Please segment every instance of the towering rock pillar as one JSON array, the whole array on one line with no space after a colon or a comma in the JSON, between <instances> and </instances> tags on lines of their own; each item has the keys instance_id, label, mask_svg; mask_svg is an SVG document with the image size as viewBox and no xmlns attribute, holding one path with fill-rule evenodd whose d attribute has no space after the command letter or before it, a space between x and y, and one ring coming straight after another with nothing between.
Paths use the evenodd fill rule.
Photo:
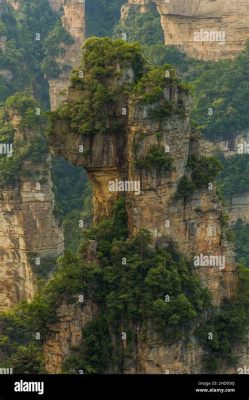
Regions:
<instances>
[{"instance_id":1,"label":"towering rock pillar","mask_svg":"<svg viewBox=\"0 0 249 400\"><path fill-rule=\"evenodd\" d=\"M67 96L67 90L72 69L79 64L81 52L80 49L85 40L85 0L50 0L51 7L56 11L62 12L61 18L63 27L70 33L75 43L69 45L65 45L65 52L56 60L63 71L57 79L49 79L49 86L51 109L55 110L58 106Z\"/></svg>"},{"instance_id":2,"label":"towering rock pillar","mask_svg":"<svg viewBox=\"0 0 249 400\"><path fill-rule=\"evenodd\" d=\"M232 251L227 242L221 228L222 208L215 191L214 183L210 191L207 186L194 191L191 197L185 201L176 198L179 181L188 175L187 162L193 155L198 158L202 156L198 135L191 129L189 117L189 98L184 87L177 83L172 71L158 71L156 77L161 80L161 97L153 95L153 75L145 76L142 81L143 89L140 94L137 87L130 96L122 92L123 85L134 82L135 75L130 65L113 60L113 71L119 66L119 78L114 77L105 80L105 91L119 93L115 100L102 105L106 119L93 121L86 115L73 113L73 119L77 118L80 127L88 123L95 124L93 130L87 134L82 134L75 129L75 125L70 123L72 110L78 111L80 102L86 104L89 93L85 84L79 79L73 82L69 92L67 112L58 115L51 138L56 153L85 168L93 185L93 199L95 222L110 216L113 204L122 191L126 192L126 198L130 235L135 236L143 227L153 234L155 244L164 245L171 240L177 243L181 251L193 261L195 256L205 255L225 258L226 264L222 269L200 265L197 271L203 282L213 294L214 303L218 305L223 299L232 297L236 287L236 271ZM171 161L171 170L164 174L155 164L159 157L161 161L167 158L163 153L165 148L169 149L168 157ZM86 66L85 77L86 82L92 78ZM79 153L78 149L81 144L86 153ZM172 74L172 78L163 78L166 72ZM87 45L87 52L91 55L91 45ZM109 64L106 69L111 68Z\"/></svg>"},{"instance_id":3,"label":"towering rock pillar","mask_svg":"<svg viewBox=\"0 0 249 400\"><path fill-rule=\"evenodd\" d=\"M54 195L52 189L52 185L50 169L50 156L44 148L43 128L39 127L38 116L36 124L32 119L32 126L25 127L17 105L19 100L16 95L13 105L9 101L5 108L1 110L1 125L11 141L13 153L9 160L2 160L5 156L1 155L0 221L0 311L8 310L16 304L23 300L32 300L36 287L36 279L38 271L45 272L49 262L52 270L53 269L55 258L63 252L64 244L62 230L53 212L54 208ZM30 117L33 108L29 108L24 118ZM21 107L25 107L28 101L25 97ZM5 146L1 144L1 150ZM9 176L5 172L7 168Z\"/></svg>"}]
</instances>

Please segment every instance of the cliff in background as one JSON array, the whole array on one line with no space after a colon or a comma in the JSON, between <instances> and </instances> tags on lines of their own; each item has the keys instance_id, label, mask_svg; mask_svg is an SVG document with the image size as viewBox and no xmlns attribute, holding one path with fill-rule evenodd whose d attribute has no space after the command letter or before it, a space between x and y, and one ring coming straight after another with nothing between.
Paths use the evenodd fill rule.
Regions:
<instances>
[{"instance_id":1,"label":"cliff in background","mask_svg":"<svg viewBox=\"0 0 249 400\"><path fill-rule=\"evenodd\" d=\"M165 38L165 44L170 45L174 45L182 49L191 57L199 59L217 61L221 59L230 59L237 55L244 47L245 43L249 37L248 19L249 15L249 5L245 2L237 0L232 2L229 0L176 0L172 1L162 0L130 0L124 6L122 10L122 18L127 18L128 12L146 12L149 4L155 3L161 18L161 23ZM199 31L203 36L196 40L195 36ZM213 33L214 37L210 39L210 33ZM224 35L220 41L220 34Z\"/></svg>"}]
</instances>

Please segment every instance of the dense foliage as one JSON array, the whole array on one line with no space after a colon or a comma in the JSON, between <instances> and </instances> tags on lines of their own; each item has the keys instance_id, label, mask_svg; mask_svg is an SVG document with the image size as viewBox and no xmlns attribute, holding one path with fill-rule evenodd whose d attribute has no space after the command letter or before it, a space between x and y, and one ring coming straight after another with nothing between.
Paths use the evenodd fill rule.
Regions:
<instances>
[{"instance_id":1,"label":"dense foliage","mask_svg":"<svg viewBox=\"0 0 249 400\"><path fill-rule=\"evenodd\" d=\"M83 229L80 224L81 220L83 223L83 227L85 228L90 226L92 221L92 196L90 184L83 169L78 167L73 166L65 160L61 158L53 159L53 166L52 170L54 186L56 206L56 212L63 222L65 246L66 250L76 251L78 248L82 239Z\"/></svg>"},{"instance_id":2,"label":"dense foliage","mask_svg":"<svg viewBox=\"0 0 249 400\"><path fill-rule=\"evenodd\" d=\"M7 72L0 74L0 100L3 100L17 91L22 91L29 88L36 99L38 99L44 107L49 108L48 88L48 84L44 77L44 73L48 78L54 78L58 76L61 71L56 61L56 57L63 54L64 46L72 43L74 41L70 35L62 26L59 14L54 12L51 8L48 0L41 0L33 2L25 0L20 3L20 7L17 12L10 6L4 2L0 5L1 9L0 35L4 40L5 44L0 49L0 69Z\"/></svg>"},{"instance_id":3,"label":"dense foliage","mask_svg":"<svg viewBox=\"0 0 249 400\"><path fill-rule=\"evenodd\" d=\"M229 202L234 195L242 194L249 191L249 155L245 154L241 155L237 154L237 155L230 157L226 158L222 155L219 155L219 158L222 164L223 169L218 178L218 183L219 187L225 198Z\"/></svg>"},{"instance_id":4,"label":"dense foliage","mask_svg":"<svg viewBox=\"0 0 249 400\"><path fill-rule=\"evenodd\" d=\"M5 46L0 49L0 69L7 71L7 79L4 75L0 75L0 100L3 100L17 91L22 91L28 88L32 89L34 95L44 106L48 106L49 102L48 97L48 86L41 71L40 66L44 57L44 49L43 47L44 39L52 28L56 21L56 17L51 8L48 0L43 0L32 2L25 0L20 3L20 8L17 14L12 7L5 3L0 3L1 11L0 36L5 37Z\"/></svg>"},{"instance_id":5,"label":"dense foliage","mask_svg":"<svg viewBox=\"0 0 249 400\"><path fill-rule=\"evenodd\" d=\"M191 175L191 179L194 184L196 188L200 188L204 186L208 186L209 183L214 181L219 172L221 171L222 167L218 160L214 157L208 157L208 158L203 156L199 157L193 155L193 156L189 157L187 165L187 169L189 170Z\"/></svg>"},{"instance_id":6,"label":"dense foliage","mask_svg":"<svg viewBox=\"0 0 249 400\"><path fill-rule=\"evenodd\" d=\"M204 322L196 333L207 352L207 368L210 372L215 370L223 360L235 361L232 352L233 345L243 341L249 318L249 283L248 270L241 266L239 291L235 300L224 303L220 310L211 307L208 292L202 288L198 278L192 273L191 266L171 242L167 248L153 249L149 232L143 231L131 240L127 239L127 220L122 199L115 206L113 217L88 233L88 239L96 241L98 262L89 264L83 260L87 237L83 243L80 253L76 252L82 236L79 220L91 221L91 194L84 173L61 160L55 160L53 172L57 210L64 223L66 248L72 250L59 259L57 269L51 280L43 286L31 304L20 304L14 311L0 315L0 357L5 366L13 367L16 373L35 373L44 371L42 347L49 323L56 321L56 309L62 297L73 304L83 292L87 301L95 301L99 307L99 316L84 328L84 343L65 361L64 372L74 372L82 369L88 373L105 372L110 368L118 372L123 372L125 359L132 356L137 333L142 336L150 323L165 342L172 342L181 337L187 337L200 315L204 313ZM82 96L73 108L69 105L62 107L51 119L65 118L69 122L71 130L86 135L98 132L120 132L120 122L113 118L117 96L121 94L106 85L109 79L123 80L123 71L132 66L135 72L135 85L119 85L123 95L133 91L134 97L148 105L161 101L165 93L166 71L170 71L170 79L176 80L181 90L189 90L188 86L182 86L168 63L172 63L193 84L194 105L193 118L197 126L211 139L231 138L248 127L248 64L249 46L233 61L203 63L187 59L186 55L171 46L164 46L158 15L153 7L150 12L142 15L131 14L123 25L116 28L115 36L126 33L129 42L142 42L144 52L152 65L161 66L155 70L145 65L140 45L108 39L89 39L84 48L84 64L73 74L72 85L82 91ZM23 131L25 140L15 142L14 158L0 158L1 185L14 184L21 173L29 173L22 167L27 159L38 163L48 151L44 136L45 118L34 113L40 104L32 99L33 95L41 101L44 107L49 108L48 87L42 73L51 78L57 77L61 72L55 58L63 54L63 46L73 42L58 20L59 16L52 12L48 0L31 1L23 0L18 15L6 4L1 4L0 36L7 39L4 48L0 48L0 98L3 102L0 113L0 142L5 143L13 142L15 129L9 118L9 110L21 116L17 126ZM123 0L91 0L86 2L88 36L112 35ZM220 165L214 158L192 157L188 161L188 176L184 176L179 183L177 197L187 199L198 188L206 187L220 171ZM220 175L220 187L227 199L237 193L242 193L248 186L248 156L236 156L222 161L224 169ZM158 168L163 172L171 170L173 160L159 147L150 149L145 159L137 160L137 168ZM248 265L248 226L238 222L235 227L238 260ZM165 100L154 116L158 118L165 118L173 111L172 104ZM122 346L121 333L127 332L127 347ZM210 332L214 335L212 340L207 339ZM14 94L28 88L27 92ZM41 339L36 338L36 333L41 334ZM35 39L38 32L42 39ZM109 125L110 119L116 123Z\"/></svg>"},{"instance_id":7,"label":"dense foliage","mask_svg":"<svg viewBox=\"0 0 249 400\"><path fill-rule=\"evenodd\" d=\"M114 27L118 22L120 17L120 11L121 7L125 2L122 0L86 0L86 25L87 37L94 36L102 36L100 37L108 36L112 36L113 31Z\"/></svg>"},{"instance_id":8,"label":"dense foliage","mask_svg":"<svg viewBox=\"0 0 249 400\"><path fill-rule=\"evenodd\" d=\"M115 37L120 37L125 33L127 41L131 43L140 42L142 46L145 57L152 66L161 66L165 64L172 64L181 72L185 72L189 65L189 61L184 53L178 50L173 46L165 46L164 41L164 35L161 27L160 18L155 6L153 4L148 12L141 14L136 12L136 7L132 10L124 21L116 26L114 34Z\"/></svg>"},{"instance_id":9,"label":"dense foliage","mask_svg":"<svg viewBox=\"0 0 249 400\"><path fill-rule=\"evenodd\" d=\"M214 157L195 156L191 156L188 160L187 165L188 176L183 176L179 182L176 194L177 199L183 198L185 200L189 199L195 190L199 189L204 188L208 189L208 185L213 182L219 173L221 171L222 167L219 161Z\"/></svg>"},{"instance_id":10,"label":"dense foliage","mask_svg":"<svg viewBox=\"0 0 249 400\"><path fill-rule=\"evenodd\" d=\"M137 159L136 162L136 167L140 169L144 169L150 172L152 172L153 169L157 169L160 174L166 174L172 171L173 169L173 160L171 156L166 152L164 147L162 146L157 147L159 146L153 145L148 151L145 157Z\"/></svg>"},{"instance_id":11,"label":"dense foliage","mask_svg":"<svg viewBox=\"0 0 249 400\"><path fill-rule=\"evenodd\" d=\"M75 101L61 106L58 111L51 114L52 130L54 121L64 120L71 132L78 133L82 135L86 135L100 133L117 133L121 131L126 122L126 118L121 115L122 107L117 110L118 98L122 92L124 96L123 106L126 105L125 93L130 89L131 85L126 81L122 84L123 75L130 67L134 70L136 79L141 75L143 67L143 60L140 47L139 45L131 45L121 40L113 41L108 38L99 39L97 38L91 38L86 41L83 52L84 56L84 65L74 72L72 79L72 87L80 90L79 95ZM113 80L120 80L120 85L110 85L110 78ZM80 75L83 71L83 76Z\"/></svg>"},{"instance_id":12,"label":"dense foliage","mask_svg":"<svg viewBox=\"0 0 249 400\"><path fill-rule=\"evenodd\" d=\"M248 105L247 101L249 93L249 87L248 83L249 79L248 71L247 67L249 58L249 44L247 44L245 50L236 57L234 61L221 61L217 63L212 63L208 64L199 77L194 81L195 105L193 113L193 118L201 128L205 135L211 139L217 139L221 138L230 139L234 138L237 134L248 128L249 124L248 109ZM210 109L214 110L210 114Z\"/></svg>"},{"instance_id":13,"label":"dense foliage","mask_svg":"<svg viewBox=\"0 0 249 400\"><path fill-rule=\"evenodd\" d=\"M249 267L249 225L248 223L244 223L240 220L239 219L233 227L233 230L236 249L236 258L237 262Z\"/></svg>"},{"instance_id":14,"label":"dense foliage","mask_svg":"<svg viewBox=\"0 0 249 400\"><path fill-rule=\"evenodd\" d=\"M69 131L81 135L108 134L120 134L126 125L126 114L122 114L123 107L127 111L128 95L136 102L152 105L149 111L150 118L159 119L164 119L174 112L184 116L185 112L180 95L177 102L173 100L173 92L176 87L179 92L188 92L189 87L178 79L174 69L168 65L152 69L146 66L139 43L130 44L120 39L114 40L107 38L92 38L87 40L83 48L83 64L72 74L72 89L77 89L77 97L64 104L55 112L51 113L51 136L56 125L63 121Z\"/></svg>"},{"instance_id":15,"label":"dense foliage","mask_svg":"<svg viewBox=\"0 0 249 400\"><path fill-rule=\"evenodd\" d=\"M5 339L0 347L0 351L5 352L7 344L12 358L19 358L20 345L26 347L32 345L32 332L40 332L42 341L47 330L47 324L56 321L56 308L59 300L63 298L70 302L75 303L79 295L84 294L85 302L92 301L99 305L99 316L85 328L83 347L77 350L67 361L65 368L76 372L77 368L89 373L103 372L109 367L120 372L124 366L125 358L132 357L133 343L138 331L146 330L149 322L153 327L166 342L173 342L178 338L187 335L199 313L203 311L210 303L210 298L206 290L202 288L198 278L192 273L190 264L177 252L173 245L164 249L156 250L150 246L151 237L148 231L143 231L131 240L127 240L127 218L122 197L115 206L112 219L103 222L96 228L88 232L88 238L97 240L97 250L98 264L88 263L83 260L81 253L67 253L59 260L57 270L48 284L43 287L32 303L19 306L15 312L3 316L3 321L8 321L2 332ZM121 333L127 331L127 352L122 348ZM116 339L114 346L111 338L113 334ZM12 332L8 327L16 325ZM18 332L22 332L22 336L17 338Z\"/></svg>"},{"instance_id":16,"label":"dense foliage","mask_svg":"<svg viewBox=\"0 0 249 400\"><path fill-rule=\"evenodd\" d=\"M208 372L216 372L225 363L232 365L236 364L237 359L234 350L234 346L246 343L246 335L249 324L249 269L241 265L239 273L239 284L236 298L224 302L219 310L212 308L209 312L209 316L196 331L196 333L207 352L205 359Z\"/></svg>"}]
</instances>

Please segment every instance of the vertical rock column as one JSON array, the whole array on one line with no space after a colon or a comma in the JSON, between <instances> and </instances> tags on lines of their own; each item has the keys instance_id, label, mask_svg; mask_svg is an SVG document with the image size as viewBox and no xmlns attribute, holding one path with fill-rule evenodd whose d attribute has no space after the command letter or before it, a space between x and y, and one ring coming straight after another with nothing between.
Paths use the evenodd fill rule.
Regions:
<instances>
[{"instance_id":1,"label":"vertical rock column","mask_svg":"<svg viewBox=\"0 0 249 400\"><path fill-rule=\"evenodd\" d=\"M66 67L57 79L49 79L49 92L50 96L51 110L56 110L61 102L66 99L69 82L72 69L79 64L81 53L80 49L85 40L85 0L50 0L51 7L56 11L61 10L63 13L61 18L63 27L69 32L74 40L73 44L65 46L65 51L63 55L56 60L60 67Z\"/></svg>"}]
</instances>

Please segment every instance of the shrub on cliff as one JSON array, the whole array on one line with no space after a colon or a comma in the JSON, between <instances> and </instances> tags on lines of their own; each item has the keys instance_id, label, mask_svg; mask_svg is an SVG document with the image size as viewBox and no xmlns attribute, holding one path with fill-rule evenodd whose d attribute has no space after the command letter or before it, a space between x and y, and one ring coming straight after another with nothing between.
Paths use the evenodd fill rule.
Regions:
<instances>
[{"instance_id":1,"label":"shrub on cliff","mask_svg":"<svg viewBox=\"0 0 249 400\"><path fill-rule=\"evenodd\" d=\"M203 188L208 188L208 185L214 181L216 177L222 169L220 162L214 157L209 157L209 158L201 156L202 157L191 156L188 160L187 167L190 177L184 176L181 178L178 184L176 193L175 198L179 199L183 198L186 202L192 195L194 191Z\"/></svg>"},{"instance_id":2,"label":"shrub on cliff","mask_svg":"<svg viewBox=\"0 0 249 400\"><path fill-rule=\"evenodd\" d=\"M191 173L191 177L192 181L196 188L204 187L209 185L208 184L214 181L216 177L222 169L222 165L220 164L219 160L214 157L209 157L209 158L201 156L202 157L191 156L188 160L187 167Z\"/></svg>"},{"instance_id":3,"label":"shrub on cliff","mask_svg":"<svg viewBox=\"0 0 249 400\"><path fill-rule=\"evenodd\" d=\"M184 176L180 179L180 180L177 187L176 196L175 194L176 199L181 199L182 197L185 201L187 200L191 197L195 190L196 189L194 184L188 177Z\"/></svg>"},{"instance_id":4,"label":"shrub on cliff","mask_svg":"<svg viewBox=\"0 0 249 400\"><path fill-rule=\"evenodd\" d=\"M155 169L161 174L166 174L172 171L173 169L173 160L171 156L167 153L166 154L165 149L163 146L159 147L155 145L150 148L145 157L137 159L135 164L137 169L144 169L150 172L154 169Z\"/></svg>"},{"instance_id":5,"label":"shrub on cliff","mask_svg":"<svg viewBox=\"0 0 249 400\"><path fill-rule=\"evenodd\" d=\"M140 78L144 68L144 62L139 44L129 44L122 40L118 40L114 41L109 38L91 38L86 41L83 49L84 61L82 65L72 74L72 88L78 89L78 96L59 108L57 112L51 114L51 131L52 133L55 121L63 120L70 130L81 135L93 135L99 133L105 134L108 133L120 133L124 129L126 122L126 117L122 115L122 107L127 107L127 96L135 81ZM120 98L122 98L122 103L118 109Z\"/></svg>"}]
</instances>

